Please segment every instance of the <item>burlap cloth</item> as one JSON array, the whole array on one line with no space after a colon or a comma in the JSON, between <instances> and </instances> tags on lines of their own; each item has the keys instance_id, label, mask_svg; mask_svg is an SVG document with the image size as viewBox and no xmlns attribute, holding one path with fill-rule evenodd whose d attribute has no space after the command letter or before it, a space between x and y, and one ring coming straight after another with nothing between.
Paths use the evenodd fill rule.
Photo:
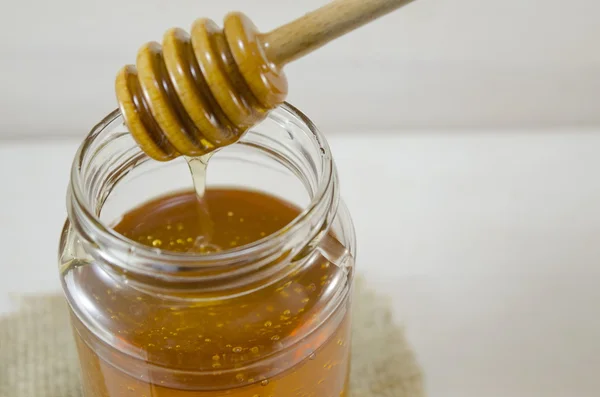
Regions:
<instances>
[{"instance_id":1,"label":"burlap cloth","mask_svg":"<svg viewBox=\"0 0 600 397\"><path fill-rule=\"evenodd\" d=\"M81 397L76 351L72 338L66 306L62 295L19 297L20 311L0 319L0 397ZM386 299L378 296L368 289L362 280L358 280L354 299L353 336L353 356L351 382L351 397L423 397L424 393L422 374L400 328L393 323L391 313Z\"/></svg>"}]
</instances>

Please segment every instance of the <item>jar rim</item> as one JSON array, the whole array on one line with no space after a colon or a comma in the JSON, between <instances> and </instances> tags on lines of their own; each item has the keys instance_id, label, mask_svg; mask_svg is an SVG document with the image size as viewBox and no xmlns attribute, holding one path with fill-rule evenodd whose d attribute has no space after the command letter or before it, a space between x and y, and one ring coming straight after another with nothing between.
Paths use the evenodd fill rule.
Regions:
<instances>
[{"instance_id":1,"label":"jar rim","mask_svg":"<svg viewBox=\"0 0 600 397\"><path fill-rule=\"evenodd\" d=\"M319 146L321 162L320 174L316 188L309 204L285 227L270 235L248 244L213 253L201 253L175 252L147 246L129 239L116 231L100 219L100 208L95 212L83 190L82 171L87 152L101 133L122 119L120 109L114 110L92 129L78 149L71 168L70 199L75 202L79 216L83 218L85 223L93 227L95 243L110 247L115 250L134 251L137 257L149 260L153 263L160 262L160 272L171 270L181 271L197 269L203 265L219 266L253 256L280 246L295 232L303 230L305 225L317 216L322 216L324 204L326 213L334 210L337 203L336 172L330 148L325 137L307 116L291 104L286 102L276 109L286 113L300 122L303 130L313 135L315 141ZM134 269L151 275L154 266ZM148 158L143 153L141 159ZM169 269L169 265L173 265L173 269Z\"/></svg>"}]
</instances>

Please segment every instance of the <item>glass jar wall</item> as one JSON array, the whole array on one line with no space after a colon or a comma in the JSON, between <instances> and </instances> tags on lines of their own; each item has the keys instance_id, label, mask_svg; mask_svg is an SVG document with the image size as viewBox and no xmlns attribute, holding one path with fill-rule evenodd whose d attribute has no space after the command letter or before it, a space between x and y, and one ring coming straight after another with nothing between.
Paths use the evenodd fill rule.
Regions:
<instances>
[{"instance_id":1,"label":"glass jar wall","mask_svg":"<svg viewBox=\"0 0 600 397\"><path fill-rule=\"evenodd\" d=\"M350 312L355 250L354 232L349 214L338 196L339 188L334 164L326 141L309 120L287 103L272 113L267 120L247 133L242 141L217 153L208 164L208 185L250 189L278 197L300 208L298 215L282 229L249 244L207 254L172 252L127 239L110 228L129 210L150 199L191 186L191 177L182 158L164 164L150 160L142 153L128 133L118 112L112 113L91 132L75 156L67 199L68 216L60 243L60 269L63 286L71 310L73 327L81 363L84 396L89 397L143 396L152 397L230 396L235 397L346 396L350 361Z\"/></svg>"}]
</instances>

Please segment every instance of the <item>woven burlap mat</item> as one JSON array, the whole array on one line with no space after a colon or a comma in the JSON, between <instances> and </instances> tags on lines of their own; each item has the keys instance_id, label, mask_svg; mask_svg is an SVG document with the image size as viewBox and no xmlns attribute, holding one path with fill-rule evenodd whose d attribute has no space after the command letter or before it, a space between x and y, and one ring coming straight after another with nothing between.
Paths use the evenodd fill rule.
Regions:
<instances>
[{"instance_id":1,"label":"woven burlap mat","mask_svg":"<svg viewBox=\"0 0 600 397\"><path fill-rule=\"evenodd\" d=\"M71 333L66 305L61 295L20 297L18 312L0 319L0 397L81 397L80 392L77 357ZM387 301L370 291L362 280L358 280L354 298L352 371L351 380L351 397L424 397L422 374L400 328L394 324Z\"/></svg>"}]
</instances>

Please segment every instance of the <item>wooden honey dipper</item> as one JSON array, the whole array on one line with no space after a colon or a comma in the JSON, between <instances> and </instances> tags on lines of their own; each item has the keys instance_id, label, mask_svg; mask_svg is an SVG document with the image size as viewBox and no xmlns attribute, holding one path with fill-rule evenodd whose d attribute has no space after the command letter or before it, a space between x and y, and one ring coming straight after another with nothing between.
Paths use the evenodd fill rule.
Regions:
<instances>
[{"instance_id":1,"label":"wooden honey dipper","mask_svg":"<svg viewBox=\"0 0 600 397\"><path fill-rule=\"evenodd\" d=\"M238 12L227 15L222 30L210 19L199 19L193 24L190 35L178 28L171 29L165 34L162 47L154 41L145 45L138 52L136 66L129 65L120 70L116 80L116 93L124 120L134 138L145 153L156 160L167 161L182 155L201 156L221 147L235 142L251 127L264 119L271 110L282 104L287 95L288 87L282 67L345 34L412 1L408 0L336 0L298 19L267 33L260 33L248 17Z\"/></svg>"}]
</instances>

